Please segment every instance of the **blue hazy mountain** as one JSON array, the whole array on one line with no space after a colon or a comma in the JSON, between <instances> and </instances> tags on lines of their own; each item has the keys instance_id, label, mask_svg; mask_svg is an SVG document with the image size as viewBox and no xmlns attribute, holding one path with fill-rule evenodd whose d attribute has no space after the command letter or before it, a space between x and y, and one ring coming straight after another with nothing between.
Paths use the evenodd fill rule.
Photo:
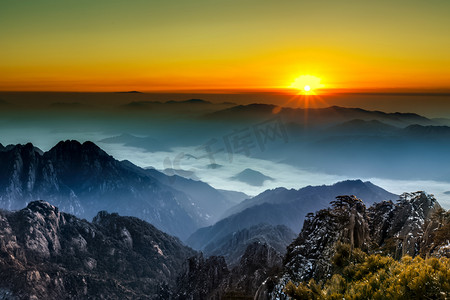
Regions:
<instances>
[{"instance_id":1,"label":"blue hazy mountain","mask_svg":"<svg viewBox=\"0 0 450 300\"><path fill-rule=\"evenodd\" d=\"M167 151L171 148L162 143L162 142L154 138L150 137L139 137L129 134L124 133L120 135L102 139L98 143L113 144L122 144L126 146L140 148L144 149L150 152L163 151Z\"/></svg>"},{"instance_id":2,"label":"blue hazy mountain","mask_svg":"<svg viewBox=\"0 0 450 300\"><path fill-rule=\"evenodd\" d=\"M444 126L435 126L409 125L404 128L393 128L389 131L386 126L377 123L377 128L371 131L358 133L358 126L352 129L342 125L331 127L312 137L305 137L296 143L284 156L284 162L305 168L313 169L317 171L339 175L350 176L349 167L353 173L363 177L373 177L412 180L436 180L445 181L449 179L447 169L440 166L450 164L448 153L450 149L450 127Z\"/></svg>"},{"instance_id":3,"label":"blue hazy mountain","mask_svg":"<svg viewBox=\"0 0 450 300\"><path fill-rule=\"evenodd\" d=\"M250 158L263 159L272 164L286 163L294 169L346 178L377 178L391 181L400 180L430 182L424 188L431 190L438 182L449 183L449 170L440 166L450 166L448 128L439 120L412 113L394 113L355 108L333 107L315 109L281 108L277 106L264 104L240 105L227 104L225 109L218 104L192 103L187 100L176 101L177 104L164 103L168 98L151 97L146 94L103 94L97 96L105 103L112 103L109 107L93 105L85 111L76 109L72 111L47 109L38 110L19 105L17 110L1 110L3 139L14 143L28 133L22 128L29 128L33 133L31 138L35 144L47 149L62 138L102 140L107 143L122 144L126 146L107 145L112 153L120 155L134 151L150 156L153 151L171 152L167 157L175 156L179 148L198 157L205 154L202 146L214 140L218 142L212 146L217 150L225 149L224 140L235 132L244 130L251 135L253 146ZM258 169L249 163L239 168L222 159L212 162L205 159L197 163L219 175L225 184L229 185L229 178L246 168ZM268 128L263 127L264 136L257 137L268 142L262 146L255 138L255 128L275 118L285 130L287 138L280 138ZM84 103L84 94L61 99L52 94L39 97L47 106L55 102ZM161 102L152 108L124 109L122 104L133 102ZM264 175L279 180L281 172L273 175L264 171ZM279 186L291 186L292 182L276 181ZM136 156L136 162L143 166L142 156ZM12 96L5 95L2 99L12 103ZM207 178L207 172L199 173L198 178ZM209 96L204 101L217 100ZM193 95L184 99L201 97ZM449 201L442 198L444 205ZM34 104L29 98L27 104ZM181 107L173 110L167 107ZM192 111L186 110L182 106L186 106Z\"/></svg>"},{"instance_id":4,"label":"blue hazy mountain","mask_svg":"<svg viewBox=\"0 0 450 300\"><path fill-rule=\"evenodd\" d=\"M362 198L367 199L366 202L371 204L372 203L388 199L393 199L397 197L397 195L391 193L369 182L363 182L360 180L347 180L330 185L314 186L308 186L297 190L293 189L279 188L264 191L264 192L252 198L248 199L229 209L223 216L224 217L241 212L248 208L265 203L276 204L280 204L293 202L302 203L311 203L314 201L321 205L327 206L330 200L337 196L346 194L357 195Z\"/></svg>"},{"instance_id":5,"label":"blue hazy mountain","mask_svg":"<svg viewBox=\"0 0 450 300\"><path fill-rule=\"evenodd\" d=\"M222 195L228 199L231 202L235 204L237 204L247 199L251 198L250 196L242 192L232 191L231 191L219 189L217 190L222 193Z\"/></svg>"},{"instance_id":6,"label":"blue hazy mountain","mask_svg":"<svg viewBox=\"0 0 450 300\"><path fill-rule=\"evenodd\" d=\"M297 233L301 230L305 215L310 212L325 208L336 196L343 195L356 195L370 204L384 200L389 200L398 198L398 196L387 191L369 182L363 182L360 180L348 180L329 186L309 186L298 190L292 189L279 188L272 190L268 190L235 206L225 213L225 218L213 225L199 229L186 240L187 244L195 249L203 250L230 234L262 223L266 223L272 225L284 225L288 227L293 231Z\"/></svg>"},{"instance_id":7,"label":"blue hazy mountain","mask_svg":"<svg viewBox=\"0 0 450 300\"><path fill-rule=\"evenodd\" d=\"M294 239L297 235L290 229L283 225L258 224L229 234L219 239L215 239L212 241L202 250L205 255L210 256L223 256L229 266L234 266L239 262L247 247L254 243L266 244L272 248L281 255L285 255L286 248Z\"/></svg>"},{"instance_id":8,"label":"blue hazy mountain","mask_svg":"<svg viewBox=\"0 0 450 300\"><path fill-rule=\"evenodd\" d=\"M271 181L275 180L271 177L267 176L260 172L249 168L246 168L246 169L231 177L230 179L246 183L250 185L257 186L263 186L264 182L268 180Z\"/></svg>"},{"instance_id":9,"label":"blue hazy mountain","mask_svg":"<svg viewBox=\"0 0 450 300\"><path fill-rule=\"evenodd\" d=\"M414 113L387 113L379 111L373 111L357 108L350 108L335 106L324 108L308 108L310 109L296 108L278 107L274 105L264 104L251 104L235 106L203 116L207 119L212 120L229 120L245 122L271 118L275 115L279 116L287 122L292 122L302 124L307 123L314 126L321 126L329 124L337 124L356 119L368 121L375 120L382 122L389 125L405 127L412 124L427 125L437 125L437 123L430 119Z\"/></svg>"},{"instance_id":10,"label":"blue hazy mountain","mask_svg":"<svg viewBox=\"0 0 450 300\"><path fill-rule=\"evenodd\" d=\"M395 126L389 125L377 120L372 120L368 121L359 119L352 119L354 120L347 121L326 129L323 132L324 135L370 135L368 136L377 135L387 135L395 133L400 128Z\"/></svg>"},{"instance_id":11,"label":"blue hazy mountain","mask_svg":"<svg viewBox=\"0 0 450 300\"><path fill-rule=\"evenodd\" d=\"M47 152L43 153L31 144L2 147L0 151L0 207L9 210L22 209L28 202L39 199L45 199L65 211L90 220L100 209L131 216L136 216L153 224L162 230L182 238L186 237L198 228L217 221L219 214L233 205L226 197L205 183L178 178L172 186L171 179L158 171L142 169L127 162L117 161L91 142L80 143L76 141L67 141L59 143Z\"/></svg>"}]
</instances>

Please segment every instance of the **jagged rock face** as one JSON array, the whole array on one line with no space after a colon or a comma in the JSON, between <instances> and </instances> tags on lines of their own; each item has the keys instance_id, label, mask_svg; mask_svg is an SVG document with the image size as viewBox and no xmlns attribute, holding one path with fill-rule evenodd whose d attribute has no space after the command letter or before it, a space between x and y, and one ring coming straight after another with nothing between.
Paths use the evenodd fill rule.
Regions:
<instances>
[{"instance_id":1,"label":"jagged rock face","mask_svg":"<svg viewBox=\"0 0 450 300\"><path fill-rule=\"evenodd\" d=\"M335 246L337 242L347 243L356 248L360 248L369 252L377 252L382 251L399 258L403 255L417 256L422 246L426 248L426 242L423 237L427 227L432 229L436 227L430 219L431 213L440 207L433 195L429 195L423 192L402 194L396 204L391 201L385 201L375 204L367 209L362 201L353 197L345 196L337 197L337 201L332 201L332 207L307 216L302 230L297 239L288 247L284 262L284 271L273 290L266 286L262 286L258 292L256 298L263 299L285 299L282 290L288 281L298 282L311 279L322 280L328 278L332 272L331 259L335 252ZM438 247L435 252L442 251Z\"/></svg>"},{"instance_id":2,"label":"jagged rock face","mask_svg":"<svg viewBox=\"0 0 450 300\"><path fill-rule=\"evenodd\" d=\"M388 237L388 232L391 226L392 220L394 216L394 212L395 206L392 201L385 201L378 203L376 203L368 209L370 235L372 238L372 242L378 245L382 245Z\"/></svg>"},{"instance_id":3,"label":"jagged rock face","mask_svg":"<svg viewBox=\"0 0 450 300\"><path fill-rule=\"evenodd\" d=\"M225 295L234 296L253 297L261 284L269 277L276 274L281 270L282 262L282 255L272 247L264 243L255 242L249 245L241 259L239 265L233 268L226 285L222 288L226 291Z\"/></svg>"},{"instance_id":4,"label":"jagged rock face","mask_svg":"<svg viewBox=\"0 0 450 300\"><path fill-rule=\"evenodd\" d=\"M0 293L11 295L9 299L156 299L169 298L176 278L184 260L196 253L182 244L179 240L158 230L153 226L139 219L101 212L96 217L93 224L72 215L63 213L57 208L43 201L29 203L26 208L16 212L0 211Z\"/></svg>"},{"instance_id":5,"label":"jagged rock face","mask_svg":"<svg viewBox=\"0 0 450 300\"><path fill-rule=\"evenodd\" d=\"M320 278L328 276L331 271L331 265L329 261L334 251L333 246L338 241L346 242L358 248L367 247L369 240L369 230L366 218L366 211L365 206L362 201L353 196L344 196L333 202L333 208L319 211L316 215L308 214L304 224L303 229L296 240L288 247L285 259L285 266L290 278L294 278L298 281L305 280L312 278Z\"/></svg>"},{"instance_id":6,"label":"jagged rock face","mask_svg":"<svg viewBox=\"0 0 450 300\"><path fill-rule=\"evenodd\" d=\"M415 256L419 254L419 250L424 231L425 222L430 216L433 209L439 205L434 197L423 192L417 192L415 193L407 193L403 194L394 211L394 216L390 231L388 235L392 236L396 239L398 239L397 246L397 256L402 256L407 254L411 256Z\"/></svg>"},{"instance_id":7,"label":"jagged rock face","mask_svg":"<svg viewBox=\"0 0 450 300\"><path fill-rule=\"evenodd\" d=\"M111 157L91 142L80 143L76 141L66 141L59 143L48 152L43 153L31 144L11 146L0 151L0 208L11 210L20 209L26 206L28 202L41 199L45 199L62 210L86 219L91 219L99 210L105 210L127 215L138 217L151 223L163 230L184 239L197 228L209 224L206 215L196 201L184 193L162 183L136 166L132 167Z\"/></svg>"},{"instance_id":8,"label":"jagged rock face","mask_svg":"<svg viewBox=\"0 0 450 300\"><path fill-rule=\"evenodd\" d=\"M413 193L403 193L395 205L391 202L384 202L376 204L368 209L368 217L370 221L371 235L376 247L381 247L386 246L385 249L391 252L394 257L399 258L405 255L415 256L419 254L419 250L423 239L426 220L429 220L432 213L436 208L440 207L433 195L429 195L424 192L417 192Z\"/></svg>"},{"instance_id":9,"label":"jagged rock face","mask_svg":"<svg viewBox=\"0 0 450 300\"><path fill-rule=\"evenodd\" d=\"M234 267L239 263L248 246L255 243L267 244L272 248L276 250L279 254L284 255L286 251L286 247L293 241L296 236L294 232L287 227L282 225L274 226L267 224L259 224L230 234L220 239L212 240L203 250L206 255L211 256L224 256L229 267Z\"/></svg>"},{"instance_id":10,"label":"jagged rock face","mask_svg":"<svg viewBox=\"0 0 450 300\"><path fill-rule=\"evenodd\" d=\"M196 300L209 299L221 299L222 292L219 287L222 282L230 274L224 258L220 257L212 256L204 260L203 254L198 255L190 258L184 265L180 276L177 281L177 286L176 299Z\"/></svg>"},{"instance_id":11,"label":"jagged rock face","mask_svg":"<svg viewBox=\"0 0 450 300\"><path fill-rule=\"evenodd\" d=\"M43 159L30 143L23 146L21 145L8 149L3 149L0 153L0 160L1 164L0 173L0 187L3 192L0 195L0 201L1 207L9 210L24 207L26 203L27 199L35 188L37 175L36 169L43 167Z\"/></svg>"},{"instance_id":12,"label":"jagged rock face","mask_svg":"<svg viewBox=\"0 0 450 300\"><path fill-rule=\"evenodd\" d=\"M238 265L230 271L227 266L223 257L211 256L205 260L202 255L190 258L185 265L182 274L178 279L177 290L177 299L252 299L260 285L270 276L276 274L281 270L282 256L274 249L266 244L255 242L248 246Z\"/></svg>"}]
</instances>

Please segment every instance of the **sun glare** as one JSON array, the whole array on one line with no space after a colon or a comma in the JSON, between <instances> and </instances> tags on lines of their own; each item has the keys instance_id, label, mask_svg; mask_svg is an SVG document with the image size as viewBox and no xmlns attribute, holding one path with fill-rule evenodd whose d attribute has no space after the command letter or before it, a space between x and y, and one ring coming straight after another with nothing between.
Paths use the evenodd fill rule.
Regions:
<instances>
[{"instance_id":1,"label":"sun glare","mask_svg":"<svg viewBox=\"0 0 450 300\"><path fill-rule=\"evenodd\" d=\"M315 90L320 88L324 86L320 83L321 79L315 76L309 75L303 75L297 78L296 78L294 82L290 85L290 88L292 88L296 89L305 94L310 94L314 93Z\"/></svg>"},{"instance_id":2,"label":"sun glare","mask_svg":"<svg viewBox=\"0 0 450 300\"><path fill-rule=\"evenodd\" d=\"M325 107L330 106L320 96L324 91L319 90L325 86L321 82L321 78L311 75L301 75L294 80L288 88L296 90L296 91L284 105L292 105L296 107L301 107L306 109L310 108ZM305 118L307 118L307 110L305 110ZM292 93L291 89L288 93Z\"/></svg>"}]
</instances>

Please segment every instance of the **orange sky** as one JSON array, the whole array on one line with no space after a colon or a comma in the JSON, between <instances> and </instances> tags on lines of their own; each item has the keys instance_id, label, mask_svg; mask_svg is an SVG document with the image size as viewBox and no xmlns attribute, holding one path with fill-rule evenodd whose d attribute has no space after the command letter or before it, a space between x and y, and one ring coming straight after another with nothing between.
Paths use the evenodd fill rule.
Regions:
<instances>
[{"instance_id":1,"label":"orange sky","mask_svg":"<svg viewBox=\"0 0 450 300\"><path fill-rule=\"evenodd\" d=\"M450 1L331 1L251 0L133 1L85 1L24 0L3 2L0 11L0 91L102 91L137 90L145 91L180 90L272 89L289 87L296 78L302 75L312 75L320 78L325 89L415 89L450 89L450 5Z\"/></svg>"}]
</instances>

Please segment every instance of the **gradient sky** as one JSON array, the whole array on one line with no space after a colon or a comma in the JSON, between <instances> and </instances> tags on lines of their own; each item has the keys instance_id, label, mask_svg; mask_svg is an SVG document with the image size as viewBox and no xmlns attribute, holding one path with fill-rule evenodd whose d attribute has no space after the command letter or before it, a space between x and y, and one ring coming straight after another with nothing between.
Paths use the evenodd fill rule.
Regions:
<instances>
[{"instance_id":1,"label":"gradient sky","mask_svg":"<svg viewBox=\"0 0 450 300\"><path fill-rule=\"evenodd\" d=\"M309 74L321 78L325 88L351 89L450 89L450 0L418 1L370 1L208 0L170 1L64 0L0 0L0 90L7 91L19 90L78 91L247 89L256 89L288 87L298 76Z\"/></svg>"}]
</instances>

